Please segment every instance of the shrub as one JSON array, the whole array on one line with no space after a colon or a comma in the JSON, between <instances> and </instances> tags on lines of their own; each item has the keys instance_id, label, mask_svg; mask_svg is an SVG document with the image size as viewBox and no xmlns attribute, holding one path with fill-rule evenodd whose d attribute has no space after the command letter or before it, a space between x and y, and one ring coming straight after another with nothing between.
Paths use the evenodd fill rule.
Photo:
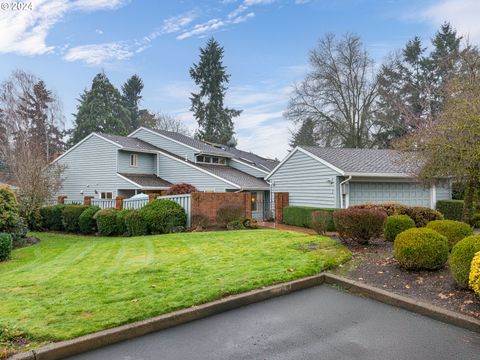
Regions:
<instances>
[{"instance_id":1,"label":"shrub","mask_svg":"<svg viewBox=\"0 0 480 360\"><path fill-rule=\"evenodd\" d=\"M420 269L433 270L442 267L447 261L449 252L448 241L446 237L429 228L412 228L400 233L396 238L394 242L394 257L403 268L410 270L422 270Z\"/></svg>"},{"instance_id":2,"label":"shrub","mask_svg":"<svg viewBox=\"0 0 480 360\"><path fill-rule=\"evenodd\" d=\"M19 216L19 209L18 205L17 200L13 191L8 187L0 187L0 232L5 232L10 233L12 229L16 226Z\"/></svg>"},{"instance_id":3,"label":"shrub","mask_svg":"<svg viewBox=\"0 0 480 360\"><path fill-rule=\"evenodd\" d=\"M464 200L439 200L436 204L436 209L441 213L442 213L445 219L461 221L463 218L463 214Z\"/></svg>"},{"instance_id":4,"label":"shrub","mask_svg":"<svg viewBox=\"0 0 480 360\"><path fill-rule=\"evenodd\" d=\"M476 295L480 296L480 252L477 252L473 258L470 266L469 283L469 287L474 291Z\"/></svg>"},{"instance_id":5,"label":"shrub","mask_svg":"<svg viewBox=\"0 0 480 360\"><path fill-rule=\"evenodd\" d=\"M205 215L201 214L193 214L195 215L191 215L191 226L195 228L199 227L203 228L207 228L209 226L210 222L209 218Z\"/></svg>"},{"instance_id":6,"label":"shrub","mask_svg":"<svg viewBox=\"0 0 480 360\"><path fill-rule=\"evenodd\" d=\"M376 209L385 211L385 212L388 216L397 215L404 211L405 211L406 206L399 203L393 202L386 202L384 203L369 203L351 206L350 208L363 209Z\"/></svg>"},{"instance_id":7,"label":"shrub","mask_svg":"<svg viewBox=\"0 0 480 360\"><path fill-rule=\"evenodd\" d=\"M109 236L117 234L117 217L118 209L107 208L109 209L103 209L97 212L94 217L96 220L97 227L99 235L104 236Z\"/></svg>"},{"instance_id":8,"label":"shrub","mask_svg":"<svg viewBox=\"0 0 480 360\"><path fill-rule=\"evenodd\" d=\"M40 209L40 213L42 218L42 224L44 229L47 230L60 231L64 230L62 220L62 212L65 206L65 205L61 204L56 205L44 207Z\"/></svg>"},{"instance_id":9,"label":"shrub","mask_svg":"<svg viewBox=\"0 0 480 360\"><path fill-rule=\"evenodd\" d=\"M243 220L245 214L245 210L243 207L235 205L224 205L219 207L216 213L216 220L217 224L226 227L231 222L237 220Z\"/></svg>"},{"instance_id":10,"label":"shrub","mask_svg":"<svg viewBox=\"0 0 480 360\"><path fill-rule=\"evenodd\" d=\"M83 211L79 218L79 229L82 234L92 234L96 232L97 230L96 220L94 216L100 209L99 207L95 206L89 206L88 208Z\"/></svg>"},{"instance_id":11,"label":"shrub","mask_svg":"<svg viewBox=\"0 0 480 360\"><path fill-rule=\"evenodd\" d=\"M333 215L335 226L339 234L340 238L353 240L361 244L367 244L371 240L382 236L384 223L387 216L383 210L375 209L369 209L349 208L335 211Z\"/></svg>"},{"instance_id":12,"label":"shrub","mask_svg":"<svg viewBox=\"0 0 480 360\"><path fill-rule=\"evenodd\" d=\"M148 230L147 225L145 219L142 214L139 210L133 210L125 215L125 224L128 234L132 236L139 236L146 235Z\"/></svg>"},{"instance_id":13,"label":"shrub","mask_svg":"<svg viewBox=\"0 0 480 360\"><path fill-rule=\"evenodd\" d=\"M387 241L394 241L397 235L406 230L415 227L415 222L407 215L392 215L387 217L384 228L384 236Z\"/></svg>"},{"instance_id":14,"label":"shrub","mask_svg":"<svg viewBox=\"0 0 480 360\"><path fill-rule=\"evenodd\" d=\"M64 230L68 232L79 232L79 218L83 211L90 207L86 205L65 205L62 210L62 222Z\"/></svg>"},{"instance_id":15,"label":"shrub","mask_svg":"<svg viewBox=\"0 0 480 360\"><path fill-rule=\"evenodd\" d=\"M226 227L227 227L228 230L239 230L244 229L246 228L244 224L242 219L237 219L229 222Z\"/></svg>"},{"instance_id":16,"label":"shrub","mask_svg":"<svg viewBox=\"0 0 480 360\"><path fill-rule=\"evenodd\" d=\"M324 210L317 210L319 211L315 211L311 212L311 228L317 232L319 234L324 235L328 230L328 229L332 227L328 225L332 222L333 222L333 212Z\"/></svg>"},{"instance_id":17,"label":"shrub","mask_svg":"<svg viewBox=\"0 0 480 360\"><path fill-rule=\"evenodd\" d=\"M162 200L158 199L141 208L140 211L144 217L147 224L148 230L150 233L155 234L170 233L175 228L181 226L185 226L186 222L186 214L184 209L177 203L171 200Z\"/></svg>"},{"instance_id":18,"label":"shrub","mask_svg":"<svg viewBox=\"0 0 480 360\"><path fill-rule=\"evenodd\" d=\"M454 279L458 285L462 288L467 288L471 264L472 260L476 253L480 251L480 235L474 235L465 238L459 241L453 248L450 257L450 270Z\"/></svg>"},{"instance_id":19,"label":"shrub","mask_svg":"<svg viewBox=\"0 0 480 360\"><path fill-rule=\"evenodd\" d=\"M0 233L0 262L3 261L8 260L10 256L12 249L12 243L13 243L11 234L5 233Z\"/></svg>"},{"instance_id":20,"label":"shrub","mask_svg":"<svg viewBox=\"0 0 480 360\"><path fill-rule=\"evenodd\" d=\"M427 223L427 228L429 228L436 231L447 238L449 242L449 247L450 249L459 241L468 236L473 235L473 232L471 228L468 224L458 221L452 220L435 220Z\"/></svg>"},{"instance_id":21,"label":"shrub","mask_svg":"<svg viewBox=\"0 0 480 360\"><path fill-rule=\"evenodd\" d=\"M284 207L284 223L290 225L309 228L313 228L312 219L312 212L317 211L324 211L330 213L330 221L328 222L327 231L335 231L335 225L333 219L333 212L338 209L320 208L311 207L295 206Z\"/></svg>"},{"instance_id":22,"label":"shrub","mask_svg":"<svg viewBox=\"0 0 480 360\"><path fill-rule=\"evenodd\" d=\"M475 228L480 228L480 213L477 213L473 215L470 220L471 225Z\"/></svg>"},{"instance_id":23,"label":"shrub","mask_svg":"<svg viewBox=\"0 0 480 360\"><path fill-rule=\"evenodd\" d=\"M120 235L124 235L128 232L125 220L126 216L134 210L128 209L124 209L119 211L118 211L116 215L116 224L117 230L116 228L116 233Z\"/></svg>"},{"instance_id":24,"label":"shrub","mask_svg":"<svg viewBox=\"0 0 480 360\"><path fill-rule=\"evenodd\" d=\"M198 192L198 189L194 186L190 184L186 183L178 183L169 187L165 193L167 195L192 194L190 193Z\"/></svg>"},{"instance_id":25,"label":"shrub","mask_svg":"<svg viewBox=\"0 0 480 360\"><path fill-rule=\"evenodd\" d=\"M406 207L399 210L399 214L403 215L407 215L413 219L417 227L423 227L431 221L438 220L443 220L443 216L439 211L435 210L425 207Z\"/></svg>"}]
</instances>

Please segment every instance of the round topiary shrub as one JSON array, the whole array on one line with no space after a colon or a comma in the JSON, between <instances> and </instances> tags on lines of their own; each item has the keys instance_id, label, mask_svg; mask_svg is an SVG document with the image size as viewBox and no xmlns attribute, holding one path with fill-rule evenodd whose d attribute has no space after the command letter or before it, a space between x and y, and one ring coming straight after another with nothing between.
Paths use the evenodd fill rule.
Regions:
<instances>
[{"instance_id":1,"label":"round topiary shrub","mask_svg":"<svg viewBox=\"0 0 480 360\"><path fill-rule=\"evenodd\" d=\"M79 232L79 221L80 215L90 206L84 205L64 205L62 212L62 222L64 230L68 232Z\"/></svg>"},{"instance_id":2,"label":"round topiary shrub","mask_svg":"<svg viewBox=\"0 0 480 360\"><path fill-rule=\"evenodd\" d=\"M184 209L177 203L171 200L162 200L158 199L148 204L139 210L144 217L147 224L148 230L150 233L154 234L171 233L176 227L185 226L186 222L186 214Z\"/></svg>"},{"instance_id":3,"label":"round topiary shrub","mask_svg":"<svg viewBox=\"0 0 480 360\"><path fill-rule=\"evenodd\" d=\"M114 209L103 209L99 211L95 214L96 223L99 235L104 236L109 236L117 234L117 216L118 210Z\"/></svg>"},{"instance_id":4,"label":"round topiary shrub","mask_svg":"<svg viewBox=\"0 0 480 360\"><path fill-rule=\"evenodd\" d=\"M12 237L10 234L4 233L0 233L0 262L3 261L8 260L10 256L12 249Z\"/></svg>"},{"instance_id":5,"label":"round topiary shrub","mask_svg":"<svg viewBox=\"0 0 480 360\"><path fill-rule=\"evenodd\" d=\"M458 221L452 220L436 220L428 223L426 227L436 231L447 238L449 242L449 247L450 249L459 241L468 236L473 235L473 232L471 228L468 224Z\"/></svg>"},{"instance_id":6,"label":"round topiary shrub","mask_svg":"<svg viewBox=\"0 0 480 360\"><path fill-rule=\"evenodd\" d=\"M476 253L480 251L480 235L474 235L465 238L461 240L453 247L450 257L450 270L454 279L458 285L462 288L467 288L468 284L470 269L472 260Z\"/></svg>"},{"instance_id":7,"label":"round topiary shrub","mask_svg":"<svg viewBox=\"0 0 480 360\"><path fill-rule=\"evenodd\" d=\"M97 206L89 206L88 208L83 211L79 218L79 229L82 234L92 234L96 232L97 230L96 220L93 216L101 209Z\"/></svg>"},{"instance_id":8,"label":"round topiary shrub","mask_svg":"<svg viewBox=\"0 0 480 360\"><path fill-rule=\"evenodd\" d=\"M415 228L415 223L412 218L407 215L391 215L393 216L388 216L385 222L384 229L384 236L387 241L394 241L397 235L406 230L411 228Z\"/></svg>"},{"instance_id":9,"label":"round topiary shrub","mask_svg":"<svg viewBox=\"0 0 480 360\"><path fill-rule=\"evenodd\" d=\"M448 241L446 237L431 229L425 228L412 228L400 233L396 238L394 242L394 257L403 268L410 270L422 270L420 269L433 270L442 267L447 261L449 252Z\"/></svg>"},{"instance_id":10,"label":"round topiary shrub","mask_svg":"<svg viewBox=\"0 0 480 360\"><path fill-rule=\"evenodd\" d=\"M472 260L471 265L471 267L469 277L469 287L474 291L476 295L480 296L480 252L477 252Z\"/></svg>"},{"instance_id":11,"label":"round topiary shrub","mask_svg":"<svg viewBox=\"0 0 480 360\"><path fill-rule=\"evenodd\" d=\"M128 209L124 209L119 211L118 211L116 216L118 217L116 218L117 224L117 233L120 235L124 235L128 232L125 220L126 216L134 210Z\"/></svg>"},{"instance_id":12,"label":"round topiary shrub","mask_svg":"<svg viewBox=\"0 0 480 360\"><path fill-rule=\"evenodd\" d=\"M128 234L132 236L139 236L146 235L148 230L147 228L147 224L143 215L138 210L134 210L126 214L125 219L125 224Z\"/></svg>"}]
</instances>

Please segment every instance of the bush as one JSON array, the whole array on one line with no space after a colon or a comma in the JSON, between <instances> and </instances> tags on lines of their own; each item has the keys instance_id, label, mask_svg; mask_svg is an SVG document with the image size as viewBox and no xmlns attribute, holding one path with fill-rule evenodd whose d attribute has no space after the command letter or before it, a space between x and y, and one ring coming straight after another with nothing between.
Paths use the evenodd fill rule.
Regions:
<instances>
[{"instance_id":1,"label":"bush","mask_svg":"<svg viewBox=\"0 0 480 360\"><path fill-rule=\"evenodd\" d=\"M328 225L333 222L333 212L324 210L319 210L311 212L311 228L317 232L319 234L324 235L328 230L328 229L332 227Z\"/></svg>"},{"instance_id":2,"label":"bush","mask_svg":"<svg viewBox=\"0 0 480 360\"><path fill-rule=\"evenodd\" d=\"M470 220L470 224L475 228L480 228L480 213L477 213L473 215Z\"/></svg>"},{"instance_id":3,"label":"bush","mask_svg":"<svg viewBox=\"0 0 480 360\"><path fill-rule=\"evenodd\" d=\"M349 208L335 211L333 215L335 226L339 234L340 238L353 240L361 244L367 244L371 239L382 237L384 223L387 216L385 211L377 209L369 209Z\"/></svg>"},{"instance_id":4,"label":"bush","mask_svg":"<svg viewBox=\"0 0 480 360\"><path fill-rule=\"evenodd\" d=\"M330 213L330 220L327 226L327 231L335 231L335 225L333 219L333 212L338 209L320 208L311 207L295 206L284 207L284 223L290 225L309 228L313 229L312 218L312 212L317 211L324 211Z\"/></svg>"},{"instance_id":5,"label":"bush","mask_svg":"<svg viewBox=\"0 0 480 360\"><path fill-rule=\"evenodd\" d=\"M459 241L468 236L473 235L473 232L469 224L453 220L436 220L428 223L426 227L436 231L447 238L449 242L449 247L450 249Z\"/></svg>"},{"instance_id":6,"label":"bush","mask_svg":"<svg viewBox=\"0 0 480 360\"><path fill-rule=\"evenodd\" d=\"M137 210L133 210L125 215L125 224L128 234L132 236L139 236L146 235L148 230L147 225L145 219L141 213Z\"/></svg>"},{"instance_id":7,"label":"bush","mask_svg":"<svg viewBox=\"0 0 480 360\"><path fill-rule=\"evenodd\" d=\"M8 187L0 187L0 232L11 233L13 228L15 228L18 221L19 215L19 209L18 205L17 200L13 191Z\"/></svg>"},{"instance_id":8,"label":"bush","mask_svg":"<svg viewBox=\"0 0 480 360\"><path fill-rule=\"evenodd\" d=\"M453 248L450 257L450 270L454 279L458 285L462 288L467 288L468 284L469 276L472 260L476 253L480 251L480 235L474 235L465 238L459 241Z\"/></svg>"},{"instance_id":9,"label":"bush","mask_svg":"<svg viewBox=\"0 0 480 360\"><path fill-rule=\"evenodd\" d=\"M134 210L128 209L124 209L119 211L118 211L116 215L116 227L117 225L116 233L120 235L126 235L128 231L125 220L126 216Z\"/></svg>"},{"instance_id":10,"label":"bush","mask_svg":"<svg viewBox=\"0 0 480 360\"><path fill-rule=\"evenodd\" d=\"M236 219L238 220L233 220L228 223L226 227L227 227L228 230L241 230L246 228L244 224L243 223L244 220L242 219Z\"/></svg>"},{"instance_id":11,"label":"bush","mask_svg":"<svg viewBox=\"0 0 480 360\"><path fill-rule=\"evenodd\" d=\"M68 232L79 232L80 228L79 227L79 220L80 216L83 212L85 210L90 206L86 205L65 205L62 210L62 222L64 230Z\"/></svg>"},{"instance_id":12,"label":"bush","mask_svg":"<svg viewBox=\"0 0 480 360\"><path fill-rule=\"evenodd\" d=\"M474 291L477 296L480 296L480 252L477 252L473 258L471 264L470 268L469 281L469 287Z\"/></svg>"},{"instance_id":13,"label":"bush","mask_svg":"<svg viewBox=\"0 0 480 360\"><path fill-rule=\"evenodd\" d=\"M186 225L186 214L184 209L177 203L171 200L162 200L158 199L148 204L139 210L144 217L147 224L148 231L153 234L171 233L174 228Z\"/></svg>"},{"instance_id":14,"label":"bush","mask_svg":"<svg viewBox=\"0 0 480 360\"><path fill-rule=\"evenodd\" d=\"M449 252L448 241L446 237L431 229L425 228L412 228L400 233L396 238L394 242L394 257L403 268L410 270L422 270L420 269L433 270L442 267L447 261Z\"/></svg>"},{"instance_id":15,"label":"bush","mask_svg":"<svg viewBox=\"0 0 480 360\"><path fill-rule=\"evenodd\" d=\"M415 227L415 222L407 215L392 215L387 217L384 228L384 236L387 241L394 241L397 235L406 230Z\"/></svg>"},{"instance_id":16,"label":"bush","mask_svg":"<svg viewBox=\"0 0 480 360\"><path fill-rule=\"evenodd\" d=\"M423 227L427 225L430 221L439 220L443 220L443 216L439 211L435 210L425 207L405 207L399 209L399 215L407 215L413 219L417 227Z\"/></svg>"},{"instance_id":17,"label":"bush","mask_svg":"<svg viewBox=\"0 0 480 360\"><path fill-rule=\"evenodd\" d=\"M209 218L205 215L201 214L194 214L196 215L191 215L191 227L195 228L199 227L204 229L208 227L210 223L210 222Z\"/></svg>"},{"instance_id":18,"label":"bush","mask_svg":"<svg viewBox=\"0 0 480 360\"><path fill-rule=\"evenodd\" d=\"M190 194L198 191L198 189L194 186L190 184L186 183L177 183L168 188L164 194L169 195Z\"/></svg>"},{"instance_id":19,"label":"bush","mask_svg":"<svg viewBox=\"0 0 480 360\"><path fill-rule=\"evenodd\" d=\"M404 211L405 211L406 206L399 203L393 202L386 202L384 203L369 203L351 206L350 208L363 209L371 209L384 210L387 215L388 216L397 215Z\"/></svg>"},{"instance_id":20,"label":"bush","mask_svg":"<svg viewBox=\"0 0 480 360\"><path fill-rule=\"evenodd\" d=\"M0 262L3 261L8 260L10 256L12 249L12 243L13 243L11 234L5 233L0 233Z\"/></svg>"},{"instance_id":21,"label":"bush","mask_svg":"<svg viewBox=\"0 0 480 360\"><path fill-rule=\"evenodd\" d=\"M85 209L82 213L79 218L79 229L82 234L92 234L96 232L97 230L96 221L94 217L94 216L100 209L99 207L95 206L89 206L89 207Z\"/></svg>"},{"instance_id":22,"label":"bush","mask_svg":"<svg viewBox=\"0 0 480 360\"><path fill-rule=\"evenodd\" d=\"M226 227L230 222L238 220L242 221L245 215L245 210L243 207L235 205L224 205L219 207L216 213L216 220L217 224Z\"/></svg>"},{"instance_id":23,"label":"bush","mask_svg":"<svg viewBox=\"0 0 480 360\"><path fill-rule=\"evenodd\" d=\"M60 204L57 205L44 207L40 209L40 213L42 218L42 225L45 230L61 231L64 230L62 220L62 213L65 206L66 205Z\"/></svg>"},{"instance_id":24,"label":"bush","mask_svg":"<svg viewBox=\"0 0 480 360\"><path fill-rule=\"evenodd\" d=\"M439 200L436 204L436 209L441 213L442 213L445 219L461 221L463 218L463 214L464 200Z\"/></svg>"},{"instance_id":25,"label":"bush","mask_svg":"<svg viewBox=\"0 0 480 360\"><path fill-rule=\"evenodd\" d=\"M117 217L118 209L107 208L109 209L103 209L97 212L94 217L96 220L97 227L99 235L104 236L109 236L117 234Z\"/></svg>"}]
</instances>

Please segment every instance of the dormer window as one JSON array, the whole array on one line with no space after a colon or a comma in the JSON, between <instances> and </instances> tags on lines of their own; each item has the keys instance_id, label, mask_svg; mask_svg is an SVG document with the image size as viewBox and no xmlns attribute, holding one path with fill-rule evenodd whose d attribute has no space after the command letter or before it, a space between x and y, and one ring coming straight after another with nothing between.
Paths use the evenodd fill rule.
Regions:
<instances>
[{"instance_id":1,"label":"dormer window","mask_svg":"<svg viewBox=\"0 0 480 360\"><path fill-rule=\"evenodd\" d=\"M213 164L220 165L224 165L227 163L226 162L225 158L221 157L212 156L206 155L198 155L196 158L196 162L199 163Z\"/></svg>"},{"instance_id":2,"label":"dormer window","mask_svg":"<svg viewBox=\"0 0 480 360\"><path fill-rule=\"evenodd\" d=\"M136 154L130 154L130 166L133 167L137 167L138 165L138 155Z\"/></svg>"}]
</instances>

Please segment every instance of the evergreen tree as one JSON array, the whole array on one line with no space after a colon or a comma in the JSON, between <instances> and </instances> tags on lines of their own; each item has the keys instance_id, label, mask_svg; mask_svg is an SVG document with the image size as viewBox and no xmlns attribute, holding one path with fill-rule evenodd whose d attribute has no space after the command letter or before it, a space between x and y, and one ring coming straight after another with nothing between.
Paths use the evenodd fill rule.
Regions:
<instances>
[{"instance_id":1,"label":"evergreen tree","mask_svg":"<svg viewBox=\"0 0 480 360\"><path fill-rule=\"evenodd\" d=\"M199 128L196 135L200 140L222 144L226 144L232 137L234 133L234 127L233 118L240 115L241 110L230 109L224 106L224 100L230 75L226 73L226 67L222 64L224 50L216 40L212 38L208 40L205 48L200 48L200 59L198 64L194 64L190 69L190 75L199 89L199 93L191 93L191 108L198 123Z\"/></svg>"},{"instance_id":2,"label":"evergreen tree","mask_svg":"<svg viewBox=\"0 0 480 360\"><path fill-rule=\"evenodd\" d=\"M302 123L298 131L291 131L292 136L290 140L289 144L293 149L297 146L316 146L319 139L316 133L315 126L315 122L310 118L306 118Z\"/></svg>"},{"instance_id":3,"label":"evergreen tree","mask_svg":"<svg viewBox=\"0 0 480 360\"><path fill-rule=\"evenodd\" d=\"M90 91L85 90L80 96L77 114L75 114L74 127L71 134L70 145L74 145L93 132L100 132L117 135L127 135L129 130L130 113L128 109L124 104L123 99L120 93L111 83L104 73L99 73L94 77Z\"/></svg>"},{"instance_id":4,"label":"evergreen tree","mask_svg":"<svg viewBox=\"0 0 480 360\"><path fill-rule=\"evenodd\" d=\"M139 103L142 98L141 93L143 89L144 85L142 80L139 76L135 74L128 79L122 87L122 93L125 105L130 112L130 119L128 129L130 131L137 129L140 125L139 120L140 112L139 107Z\"/></svg>"}]
</instances>

